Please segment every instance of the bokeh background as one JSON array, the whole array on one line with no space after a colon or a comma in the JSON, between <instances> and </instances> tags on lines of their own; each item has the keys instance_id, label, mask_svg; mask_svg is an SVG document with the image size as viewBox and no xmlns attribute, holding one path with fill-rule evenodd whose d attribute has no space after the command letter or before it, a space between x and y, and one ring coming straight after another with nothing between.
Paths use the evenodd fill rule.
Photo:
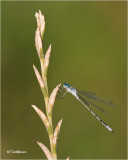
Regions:
<instances>
[{"instance_id":1,"label":"bokeh background","mask_svg":"<svg viewBox=\"0 0 128 160\"><path fill-rule=\"evenodd\" d=\"M113 107L101 105L104 110L106 110L106 114L100 112L98 109L92 108L104 121L112 127L115 132L112 134L101 125L73 96L69 94L62 100L56 98L53 114L53 123L55 128L58 121L63 118L61 129L59 136L57 152L59 158L67 158L69 155L71 159L121 159L126 159L127 153L127 126L126 85L126 58L127 54L126 39L127 41L126 32L126 2L117 1L113 2L94 1L68 2L47 2L43 1L35 2L8 2L1 1L2 14L1 19L1 61L2 65L1 70L1 86L2 90L1 103L2 107L1 111L2 119L1 134L2 138L2 158L7 159L37 159L45 158L44 154L36 143L37 140L49 147L49 142L46 130L42 122L30 105L35 104L45 112L44 100L38 83L31 65L35 64L38 69L40 68L39 61L36 51L34 39L36 27L35 13L40 9L45 16L46 24L46 29L44 37L44 51L46 51L49 45L52 44L52 51L48 75L49 93L53 90L57 84L66 82L80 90L84 90L94 92L100 97L114 102L115 106ZM27 151L27 154L7 154L7 150L14 150Z\"/></svg>"}]
</instances>

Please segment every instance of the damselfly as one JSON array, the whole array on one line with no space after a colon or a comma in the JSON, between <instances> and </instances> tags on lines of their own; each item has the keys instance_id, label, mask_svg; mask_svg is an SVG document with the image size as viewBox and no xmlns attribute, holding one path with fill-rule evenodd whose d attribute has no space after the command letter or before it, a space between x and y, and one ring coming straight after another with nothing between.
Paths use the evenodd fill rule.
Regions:
<instances>
[{"instance_id":1,"label":"damselfly","mask_svg":"<svg viewBox=\"0 0 128 160\"><path fill-rule=\"evenodd\" d=\"M65 82L61 88L60 86L58 97L60 98L64 98L65 95L67 95L65 94L69 92L70 93L79 101L90 111L92 115L98 119L104 127L105 127L111 132L113 132L112 128L111 128L98 117L89 107L89 105L92 105L104 112L106 112L88 99L94 100L99 102L104 103L108 105L113 105L113 103L99 98L95 95L95 93L90 92L86 92L80 91L75 88L68 86L70 85L66 83ZM85 97L82 97L83 96Z\"/></svg>"}]
</instances>

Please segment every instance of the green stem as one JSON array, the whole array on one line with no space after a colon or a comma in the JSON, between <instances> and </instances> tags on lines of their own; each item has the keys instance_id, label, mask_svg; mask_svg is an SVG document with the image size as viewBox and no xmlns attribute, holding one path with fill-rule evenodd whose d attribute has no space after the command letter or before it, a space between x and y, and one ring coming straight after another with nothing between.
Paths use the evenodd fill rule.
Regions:
<instances>
[{"instance_id":1,"label":"green stem","mask_svg":"<svg viewBox=\"0 0 128 160\"><path fill-rule=\"evenodd\" d=\"M53 130L52 117L52 113L49 113L48 109L49 97L47 83L47 78L46 77L44 78L43 76L43 79L45 83L45 88L42 89L45 101L46 108L46 112L48 120L50 124L51 130L48 134L49 134L50 144L51 150L53 157L54 160L58 159L57 158L56 148L53 144L53 133L54 135Z\"/></svg>"},{"instance_id":2,"label":"green stem","mask_svg":"<svg viewBox=\"0 0 128 160\"><path fill-rule=\"evenodd\" d=\"M42 74L42 78L44 82L45 86L46 87L42 88L42 90L44 97L46 108L46 110L47 118L50 124L51 129L52 130L48 131L50 143L51 151L53 158L53 160L57 160L56 146L53 145L53 133L54 135L53 130L52 117L52 113L49 113L48 106L49 108L48 104L49 106L48 102L49 104L49 95L48 91L47 76L47 69L49 68L43 68L43 69L41 68ZM43 47L42 50L40 52L40 62L42 62L41 66L42 65L43 65L42 67L44 67L44 60ZM42 39L42 44L43 42L43 36L44 32L41 37Z\"/></svg>"}]
</instances>

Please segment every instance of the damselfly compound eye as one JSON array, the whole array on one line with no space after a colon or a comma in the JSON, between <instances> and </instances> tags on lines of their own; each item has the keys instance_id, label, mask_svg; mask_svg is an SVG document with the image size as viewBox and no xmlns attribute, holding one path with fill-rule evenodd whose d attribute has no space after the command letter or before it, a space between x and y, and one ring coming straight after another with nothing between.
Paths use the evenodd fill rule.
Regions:
<instances>
[{"instance_id":1,"label":"damselfly compound eye","mask_svg":"<svg viewBox=\"0 0 128 160\"><path fill-rule=\"evenodd\" d=\"M70 87L69 84L65 83L63 85L64 88L69 88Z\"/></svg>"}]
</instances>

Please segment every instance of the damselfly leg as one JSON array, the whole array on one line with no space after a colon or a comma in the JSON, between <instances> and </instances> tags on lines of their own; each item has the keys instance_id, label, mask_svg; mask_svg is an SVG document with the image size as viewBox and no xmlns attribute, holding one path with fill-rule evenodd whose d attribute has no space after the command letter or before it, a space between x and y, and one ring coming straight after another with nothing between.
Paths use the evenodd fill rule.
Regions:
<instances>
[{"instance_id":1,"label":"damselfly leg","mask_svg":"<svg viewBox=\"0 0 128 160\"><path fill-rule=\"evenodd\" d=\"M60 87L58 91L57 97L63 99L67 92L67 90L66 90L62 87Z\"/></svg>"}]
</instances>

